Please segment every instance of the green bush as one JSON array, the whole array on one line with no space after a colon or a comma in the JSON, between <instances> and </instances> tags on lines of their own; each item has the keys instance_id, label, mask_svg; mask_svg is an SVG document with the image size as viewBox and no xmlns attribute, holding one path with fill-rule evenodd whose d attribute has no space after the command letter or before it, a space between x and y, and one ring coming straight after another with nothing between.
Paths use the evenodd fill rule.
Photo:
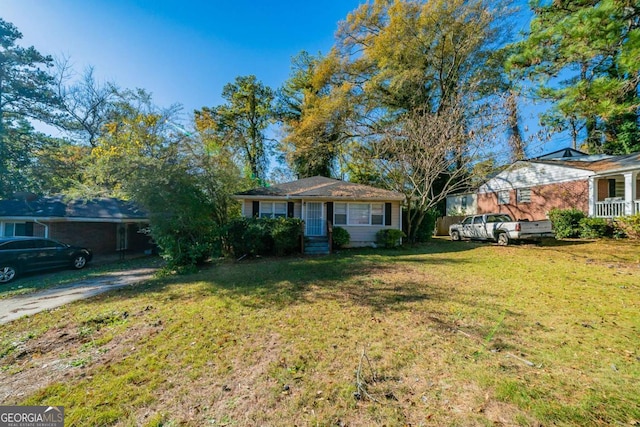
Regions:
<instances>
[{"instance_id":1,"label":"green bush","mask_svg":"<svg viewBox=\"0 0 640 427\"><path fill-rule=\"evenodd\" d=\"M333 248L335 249L343 247L349 244L350 240L350 236L349 232L345 229L341 227L334 227L333 230L332 243L333 241Z\"/></svg>"},{"instance_id":2,"label":"green bush","mask_svg":"<svg viewBox=\"0 0 640 427\"><path fill-rule=\"evenodd\" d=\"M245 217L232 219L226 226L225 231L225 247L227 254L236 257L244 255L259 255L268 252L273 246L273 241L268 232L266 224L267 220L261 220L253 218L246 218Z\"/></svg>"},{"instance_id":3,"label":"green bush","mask_svg":"<svg viewBox=\"0 0 640 427\"><path fill-rule=\"evenodd\" d=\"M581 229L580 222L585 216L584 212L578 209L557 209L555 208L550 210L549 214L549 218L552 223L556 238L572 238L579 237L581 233Z\"/></svg>"},{"instance_id":4,"label":"green bush","mask_svg":"<svg viewBox=\"0 0 640 427\"><path fill-rule=\"evenodd\" d=\"M607 220L603 218L594 218L586 217L581 219L579 223L580 227L580 237L590 239L606 237L612 237L614 233L614 229L611 223Z\"/></svg>"},{"instance_id":5,"label":"green bush","mask_svg":"<svg viewBox=\"0 0 640 427\"><path fill-rule=\"evenodd\" d=\"M247 255L284 255L295 253L299 248L302 220L295 218L278 218L274 219L260 218L235 218L228 223L225 230L225 246L227 254L236 257Z\"/></svg>"},{"instance_id":6,"label":"green bush","mask_svg":"<svg viewBox=\"0 0 640 427\"><path fill-rule=\"evenodd\" d=\"M634 215L617 218L615 224L615 235L626 235L628 238L636 240L640 239L640 213Z\"/></svg>"},{"instance_id":7,"label":"green bush","mask_svg":"<svg viewBox=\"0 0 640 427\"><path fill-rule=\"evenodd\" d=\"M425 213L423 218L416 230L415 223L415 219L412 225L413 243L421 243L429 241L433 236L437 219L439 215L438 211L434 209L430 209ZM403 230L406 236L409 220L408 211L403 208ZM415 207L411 210L414 212Z\"/></svg>"},{"instance_id":8,"label":"green bush","mask_svg":"<svg viewBox=\"0 0 640 427\"><path fill-rule=\"evenodd\" d=\"M298 251L300 247L300 237L302 233L302 220L295 218L280 218L272 220L271 225L270 234L273 241L273 247L275 255L281 256L284 255L292 254Z\"/></svg>"},{"instance_id":9,"label":"green bush","mask_svg":"<svg viewBox=\"0 0 640 427\"><path fill-rule=\"evenodd\" d=\"M401 245L401 238L405 237L405 233L400 230L396 229L384 229L376 232L376 243L386 248L393 248L397 247Z\"/></svg>"}]
</instances>

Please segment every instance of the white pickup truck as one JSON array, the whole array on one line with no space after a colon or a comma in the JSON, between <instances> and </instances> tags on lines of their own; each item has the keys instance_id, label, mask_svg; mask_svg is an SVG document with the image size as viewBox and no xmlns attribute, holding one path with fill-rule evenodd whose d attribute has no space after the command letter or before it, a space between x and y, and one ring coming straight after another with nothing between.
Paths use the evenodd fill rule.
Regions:
<instances>
[{"instance_id":1,"label":"white pickup truck","mask_svg":"<svg viewBox=\"0 0 640 427\"><path fill-rule=\"evenodd\" d=\"M489 240L497 242L500 245L507 246L511 241L528 240L535 240L545 237L554 237L551 222L547 220L539 221L513 221L509 215L500 213L491 213L489 214L475 215L465 217L461 223L451 225L449 228L449 233L451 240L458 241L462 239L483 240Z\"/></svg>"}]
</instances>

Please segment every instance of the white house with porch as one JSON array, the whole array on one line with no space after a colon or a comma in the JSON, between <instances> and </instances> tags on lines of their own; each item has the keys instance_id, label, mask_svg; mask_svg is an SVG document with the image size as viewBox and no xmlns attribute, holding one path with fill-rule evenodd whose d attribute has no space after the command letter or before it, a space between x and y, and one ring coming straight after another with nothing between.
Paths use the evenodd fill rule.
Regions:
<instances>
[{"instance_id":1,"label":"white house with porch","mask_svg":"<svg viewBox=\"0 0 640 427\"><path fill-rule=\"evenodd\" d=\"M588 164L589 170L595 173L589 177L589 216L596 217L612 218L640 213L640 152L631 155L611 157Z\"/></svg>"},{"instance_id":2,"label":"white house with porch","mask_svg":"<svg viewBox=\"0 0 640 427\"><path fill-rule=\"evenodd\" d=\"M570 149L565 149L536 158L516 162L478 188L477 195L478 213L500 212L509 214L515 219L541 220L546 218L549 211L554 208L562 209L575 208L582 210L591 217L612 218L640 213L640 153L619 156L601 155L591 155Z\"/></svg>"}]
</instances>

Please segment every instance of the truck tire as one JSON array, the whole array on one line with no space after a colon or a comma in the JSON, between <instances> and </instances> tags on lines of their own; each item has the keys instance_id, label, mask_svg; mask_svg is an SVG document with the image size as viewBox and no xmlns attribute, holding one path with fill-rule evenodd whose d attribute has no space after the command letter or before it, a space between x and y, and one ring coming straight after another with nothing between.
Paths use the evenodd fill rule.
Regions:
<instances>
[{"instance_id":1,"label":"truck tire","mask_svg":"<svg viewBox=\"0 0 640 427\"><path fill-rule=\"evenodd\" d=\"M460 241L461 239L460 235L458 231L452 231L450 236L452 241Z\"/></svg>"},{"instance_id":2,"label":"truck tire","mask_svg":"<svg viewBox=\"0 0 640 427\"><path fill-rule=\"evenodd\" d=\"M506 246L508 245L510 241L508 236L507 233L503 232L499 233L498 232L496 239L498 245L502 246Z\"/></svg>"}]
</instances>

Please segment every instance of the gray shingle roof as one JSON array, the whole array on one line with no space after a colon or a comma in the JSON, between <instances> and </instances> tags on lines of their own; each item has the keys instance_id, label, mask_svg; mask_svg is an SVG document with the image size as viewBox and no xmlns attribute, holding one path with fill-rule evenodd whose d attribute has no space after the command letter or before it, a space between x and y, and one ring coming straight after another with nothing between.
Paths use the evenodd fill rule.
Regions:
<instances>
[{"instance_id":1,"label":"gray shingle roof","mask_svg":"<svg viewBox=\"0 0 640 427\"><path fill-rule=\"evenodd\" d=\"M45 197L30 201L13 199L9 200L0 200L0 217L19 217L65 219L87 219L111 221L118 220L147 220L148 216L146 212L139 207L135 203L113 198L100 198L89 200L73 200L67 201L59 197Z\"/></svg>"},{"instance_id":2,"label":"gray shingle roof","mask_svg":"<svg viewBox=\"0 0 640 427\"><path fill-rule=\"evenodd\" d=\"M267 187L261 187L236 194L236 198L282 197L287 198L320 198L337 199L360 200L403 200L404 196L400 193L360 184L353 183L319 176L304 178L299 180Z\"/></svg>"},{"instance_id":3,"label":"gray shingle roof","mask_svg":"<svg viewBox=\"0 0 640 427\"><path fill-rule=\"evenodd\" d=\"M596 173L601 172L605 173L609 172L627 170L634 170L640 168L640 152L627 155L611 156L589 156L579 157L572 159L558 159L538 161L537 162L564 166L591 171Z\"/></svg>"}]
</instances>

